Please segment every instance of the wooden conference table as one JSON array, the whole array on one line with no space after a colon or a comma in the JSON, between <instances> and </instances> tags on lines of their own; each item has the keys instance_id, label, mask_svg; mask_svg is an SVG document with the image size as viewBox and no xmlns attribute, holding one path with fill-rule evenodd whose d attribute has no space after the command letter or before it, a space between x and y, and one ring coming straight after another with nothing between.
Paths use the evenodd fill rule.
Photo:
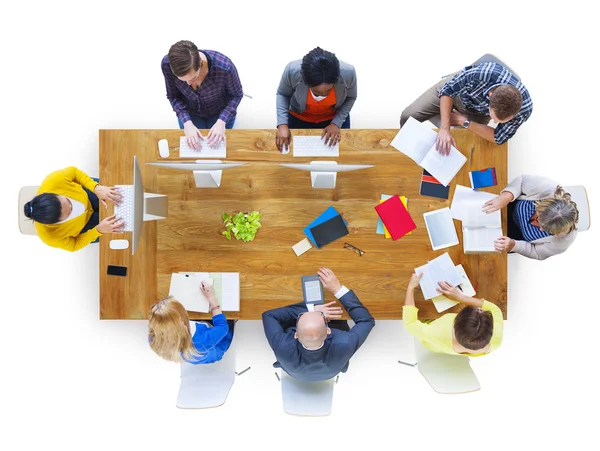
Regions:
<instances>
[{"instance_id":1,"label":"wooden conference table","mask_svg":"<svg viewBox=\"0 0 600 451\"><path fill-rule=\"evenodd\" d=\"M463 255L461 223L454 221L461 241L459 245L437 251L432 251L422 213L450 205L456 183L470 187L468 171L496 167L498 185L485 190L498 194L507 182L507 144L499 146L488 142L467 130L452 130L459 150L469 159L451 183L449 200L419 196L422 167L389 145L398 130L389 129L342 130L339 157L334 159L341 164L375 164L374 168L338 174L336 189L312 189L310 173L282 167L276 163L305 163L319 158L296 158L278 153L275 146L275 130L227 130L227 161L249 162L244 166L223 171L220 189L196 188L192 171L177 171L145 165L149 162L178 160L180 130L100 130L100 179L103 185L133 184L133 155L137 156L142 171L145 191L168 195L169 210L168 219L144 222L140 246L133 257L130 250L111 250L108 242L123 235L103 236L100 241L100 319L146 319L149 306L168 295L171 272L240 272L241 306L240 312L225 312L230 319L260 319L263 311L302 301L301 276L314 274L321 265L331 268L342 283L354 291L376 319L400 319L407 284L414 269L447 251L455 264L462 263L479 296L496 303L507 317L507 254ZM303 229L332 204L348 222L349 235L320 249L313 248L298 258L290 247L304 238ZM407 195L409 211L418 228L395 242L375 233L378 217L374 209L382 193ZM263 213L262 226L253 242L229 241L220 233L224 230L221 214L253 210ZM415 293L421 319L440 317L431 301L424 301L418 288ZM127 266L127 277L107 276L106 269L108 264ZM171 152L168 160L159 157L157 141L167 138ZM345 241L365 251L363 257L343 247ZM319 135L319 130L293 130L294 135ZM503 229L506 232L506 211L502 211ZM206 314L192 314L191 318L209 318ZM325 300L336 300L328 292ZM131 241L131 232L123 236ZM473 144L473 161L469 161ZM459 311L457 306L448 312Z\"/></svg>"}]
</instances>

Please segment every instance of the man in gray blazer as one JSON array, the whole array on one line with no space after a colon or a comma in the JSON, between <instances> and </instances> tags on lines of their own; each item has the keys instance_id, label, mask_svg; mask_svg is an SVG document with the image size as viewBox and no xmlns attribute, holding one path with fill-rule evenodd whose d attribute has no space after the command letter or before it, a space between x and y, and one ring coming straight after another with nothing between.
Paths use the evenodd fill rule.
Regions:
<instances>
[{"instance_id":1,"label":"man in gray blazer","mask_svg":"<svg viewBox=\"0 0 600 451\"><path fill-rule=\"evenodd\" d=\"M290 128L303 129L323 129L322 137L327 145L336 145L340 140L340 128L350 128L350 119L349 114L357 96L357 85L355 69L352 65L339 61L334 54L317 47L309 52L303 59L290 62L286 67L282 76L277 92L277 127L276 144L279 151L285 146L289 148L291 137Z\"/></svg>"}]
</instances>

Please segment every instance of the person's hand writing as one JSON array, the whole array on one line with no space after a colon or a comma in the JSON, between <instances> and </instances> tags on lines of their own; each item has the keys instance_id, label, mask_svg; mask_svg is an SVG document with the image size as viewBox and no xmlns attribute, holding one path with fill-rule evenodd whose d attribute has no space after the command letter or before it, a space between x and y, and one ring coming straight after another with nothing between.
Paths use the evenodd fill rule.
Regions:
<instances>
[{"instance_id":1,"label":"person's hand writing","mask_svg":"<svg viewBox=\"0 0 600 451\"><path fill-rule=\"evenodd\" d=\"M276 138L276 146L278 151L283 152L283 146L287 146L288 150L291 142L291 132L287 125L280 125L277 127Z\"/></svg>"},{"instance_id":2,"label":"person's hand writing","mask_svg":"<svg viewBox=\"0 0 600 451\"><path fill-rule=\"evenodd\" d=\"M202 141L205 139L200 132L192 122L191 119L184 124L184 131L186 138L186 142L189 147L193 149L198 151L202 149Z\"/></svg>"},{"instance_id":3,"label":"person's hand writing","mask_svg":"<svg viewBox=\"0 0 600 451\"><path fill-rule=\"evenodd\" d=\"M342 307L329 307L334 304L335 304L335 300L326 304L315 305L314 310L319 312L323 312L327 320L340 319L342 314Z\"/></svg>"},{"instance_id":4,"label":"person's hand writing","mask_svg":"<svg viewBox=\"0 0 600 451\"><path fill-rule=\"evenodd\" d=\"M436 149L440 154L444 155L448 155L452 146L456 147L456 142L451 134L449 129L442 128L439 132L436 139Z\"/></svg>"},{"instance_id":5,"label":"person's hand writing","mask_svg":"<svg viewBox=\"0 0 600 451\"><path fill-rule=\"evenodd\" d=\"M337 293L341 289L341 285L339 281L335 275L329 268L321 267L318 272L319 277L320 281L326 290L333 294Z\"/></svg>"},{"instance_id":6,"label":"person's hand writing","mask_svg":"<svg viewBox=\"0 0 600 451\"><path fill-rule=\"evenodd\" d=\"M333 146L338 143L341 139L341 134L340 129L336 124L331 123L323 130L321 138L325 140L324 141L325 145Z\"/></svg>"},{"instance_id":7,"label":"person's hand writing","mask_svg":"<svg viewBox=\"0 0 600 451\"><path fill-rule=\"evenodd\" d=\"M413 273L407 287L407 290L413 290L420 285L420 281L422 277L423 273L418 274L414 273Z\"/></svg>"},{"instance_id":8,"label":"person's hand writing","mask_svg":"<svg viewBox=\"0 0 600 451\"><path fill-rule=\"evenodd\" d=\"M444 295L450 299L458 301L462 293L460 289L445 281L439 281L438 284L440 288L436 288L438 292Z\"/></svg>"},{"instance_id":9,"label":"person's hand writing","mask_svg":"<svg viewBox=\"0 0 600 451\"><path fill-rule=\"evenodd\" d=\"M510 252L515 246L515 240L505 236L497 238L494 242L494 246L497 251L502 252Z\"/></svg>"},{"instance_id":10,"label":"person's hand writing","mask_svg":"<svg viewBox=\"0 0 600 451\"><path fill-rule=\"evenodd\" d=\"M112 233L121 233L124 226L124 221L121 219L116 217L116 215L111 215L100 222L96 227L97 231L103 234Z\"/></svg>"},{"instance_id":11,"label":"person's hand writing","mask_svg":"<svg viewBox=\"0 0 600 451\"><path fill-rule=\"evenodd\" d=\"M103 205L108 209L107 200L111 201L114 205L119 205L123 195L119 192L118 188L113 187L109 187L103 186L98 184L94 189L94 192Z\"/></svg>"},{"instance_id":12,"label":"person's hand writing","mask_svg":"<svg viewBox=\"0 0 600 451\"><path fill-rule=\"evenodd\" d=\"M207 145L211 147L216 147L225 139L225 135L226 123L222 119L218 119L209 132L206 139L207 141Z\"/></svg>"}]
</instances>

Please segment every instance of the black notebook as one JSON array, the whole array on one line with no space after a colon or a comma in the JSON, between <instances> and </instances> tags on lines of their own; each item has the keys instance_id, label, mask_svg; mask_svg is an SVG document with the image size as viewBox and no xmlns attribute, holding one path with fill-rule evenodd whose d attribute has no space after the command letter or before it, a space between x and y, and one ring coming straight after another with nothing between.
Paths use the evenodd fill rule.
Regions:
<instances>
[{"instance_id":1,"label":"black notebook","mask_svg":"<svg viewBox=\"0 0 600 451\"><path fill-rule=\"evenodd\" d=\"M339 214L330 219L310 229L317 247L320 248L350 233L349 232L342 218Z\"/></svg>"}]
</instances>

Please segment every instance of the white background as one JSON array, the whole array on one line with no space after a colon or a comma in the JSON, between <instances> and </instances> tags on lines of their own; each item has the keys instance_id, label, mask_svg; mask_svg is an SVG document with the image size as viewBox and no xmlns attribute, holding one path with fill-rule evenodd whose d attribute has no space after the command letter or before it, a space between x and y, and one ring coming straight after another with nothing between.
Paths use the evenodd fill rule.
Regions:
<instances>
[{"instance_id":1,"label":"white background","mask_svg":"<svg viewBox=\"0 0 600 451\"><path fill-rule=\"evenodd\" d=\"M204 411L184 411L174 407L179 382L178 365L161 360L147 346L145 321L98 321L98 245L72 254L43 245L37 238L19 235L15 210L18 190L23 185L38 184L51 171L74 164L91 175L98 174L98 130L104 128L177 128L177 121L166 98L160 62L172 43L184 38L227 55L236 63L246 92L255 98L241 101L236 128L269 128L275 126L275 92L283 67L318 45L357 67L359 97L352 111L353 128L397 128L401 110L443 75L458 69L490 51L517 70L533 97L534 113L509 144L509 177L529 172L549 176L565 184L585 184L596 218L598 210L598 41L597 12L581 2L464 2L389 2L279 2L123 2L12 2L2 7L1 41L2 212L2 280L0 400L1 420L0 448L4 450L45 449L154 449L181 447L232 449L369 448L384 446L390 449L497 449L515 447L590 449L597 447L598 385L598 223L581 235L566 253L540 263L517 256L509 257L509 317L501 350L471 363L483 387L474 394L447 396L435 394L416 370L398 364L397 323L379 323L336 387L332 416L318 419L289 417L282 412L280 389L270 366L274 359L258 323L242 325L238 350L239 368L253 368L236 381L224 407Z\"/></svg>"}]
</instances>

